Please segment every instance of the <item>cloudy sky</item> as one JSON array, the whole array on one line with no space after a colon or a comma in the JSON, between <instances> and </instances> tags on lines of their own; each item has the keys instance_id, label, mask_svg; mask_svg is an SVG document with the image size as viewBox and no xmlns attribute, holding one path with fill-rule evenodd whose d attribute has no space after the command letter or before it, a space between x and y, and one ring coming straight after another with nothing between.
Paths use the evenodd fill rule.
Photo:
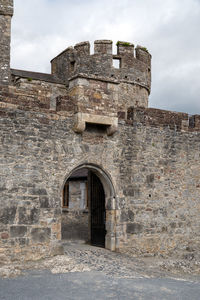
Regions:
<instances>
[{"instance_id":1,"label":"cloudy sky","mask_svg":"<svg viewBox=\"0 0 200 300\"><path fill-rule=\"evenodd\" d=\"M118 40L132 42L146 47L152 55L152 89L149 106L170 110L187 112L191 114L200 114L200 0L76 0L14 0L15 11L12 23L11 64L12 68L22 69L41 72L50 72L50 60L67 47L88 39L92 44L95 39L112 39L115 45Z\"/></svg>"}]
</instances>

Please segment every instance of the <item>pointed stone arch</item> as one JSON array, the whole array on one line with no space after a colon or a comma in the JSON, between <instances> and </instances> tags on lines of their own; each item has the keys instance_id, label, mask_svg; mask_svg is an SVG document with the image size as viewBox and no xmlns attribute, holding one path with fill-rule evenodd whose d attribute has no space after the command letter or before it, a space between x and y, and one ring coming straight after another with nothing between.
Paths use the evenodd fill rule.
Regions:
<instances>
[{"instance_id":1,"label":"pointed stone arch","mask_svg":"<svg viewBox=\"0 0 200 300\"><path fill-rule=\"evenodd\" d=\"M74 173L82 170L83 169L87 169L87 170L92 172L93 173L98 177L102 184L104 190L105 196L105 210L106 216L105 227L106 231L105 238L105 248L115 252L116 248L116 197L114 185L113 185L111 177L103 168L99 166L94 164L84 163L85 164L81 164L74 168L69 172L65 178L62 189L64 189L65 184L68 180ZM91 211L88 213L91 214Z\"/></svg>"}]
</instances>

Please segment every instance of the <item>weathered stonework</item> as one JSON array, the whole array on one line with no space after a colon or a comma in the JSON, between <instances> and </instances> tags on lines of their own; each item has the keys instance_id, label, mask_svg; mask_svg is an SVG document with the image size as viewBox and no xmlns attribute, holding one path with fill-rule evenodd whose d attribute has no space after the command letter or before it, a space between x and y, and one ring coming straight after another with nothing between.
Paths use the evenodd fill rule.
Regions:
<instances>
[{"instance_id":1,"label":"weathered stonework","mask_svg":"<svg viewBox=\"0 0 200 300\"><path fill-rule=\"evenodd\" d=\"M1 30L0 31L0 84L8 84L10 80L10 38L11 22L11 18L13 14L13 1L11 0L1 0L0 5L0 26Z\"/></svg>"},{"instance_id":2,"label":"weathered stonework","mask_svg":"<svg viewBox=\"0 0 200 300\"><path fill-rule=\"evenodd\" d=\"M90 206L84 211L79 210L77 206L67 208L62 207L63 191L66 182L74 170L85 168L95 173L102 183L105 194L105 216L106 228L105 247L115 251L131 251L136 254L148 255L183 255L200 250L200 232L199 228L200 200L200 116L148 108L148 96L150 92L151 68L151 56L143 47L137 47L134 55L134 45L122 42L118 43L117 55L112 55L112 41L95 41L95 54L90 54L88 41L66 50L52 60L52 74L44 74L10 69L9 64L10 19L12 14L12 1L0 1L0 19L1 35L0 56L9 68L0 71L0 139L1 143L0 154L0 260L35 259L63 252L59 244L62 238L89 240L90 236L90 220L92 214ZM113 68L113 59L120 60L120 69Z\"/></svg>"}]
</instances>

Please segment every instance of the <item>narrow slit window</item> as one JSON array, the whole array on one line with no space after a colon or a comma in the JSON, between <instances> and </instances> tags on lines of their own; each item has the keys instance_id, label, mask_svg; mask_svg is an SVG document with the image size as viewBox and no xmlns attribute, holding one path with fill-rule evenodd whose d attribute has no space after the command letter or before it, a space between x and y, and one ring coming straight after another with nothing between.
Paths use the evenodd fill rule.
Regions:
<instances>
[{"instance_id":1,"label":"narrow slit window","mask_svg":"<svg viewBox=\"0 0 200 300\"><path fill-rule=\"evenodd\" d=\"M75 61L71 61L70 64L70 70L72 73L75 69Z\"/></svg>"}]
</instances>

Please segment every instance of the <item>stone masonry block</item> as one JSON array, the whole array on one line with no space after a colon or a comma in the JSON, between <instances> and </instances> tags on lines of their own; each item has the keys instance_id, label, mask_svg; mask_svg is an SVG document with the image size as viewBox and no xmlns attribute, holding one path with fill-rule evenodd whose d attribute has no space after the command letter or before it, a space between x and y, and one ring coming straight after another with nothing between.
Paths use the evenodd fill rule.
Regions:
<instances>
[{"instance_id":1,"label":"stone masonry block","mask_svg":"<svg viewBox=\"0 0 200 300\"><path fill-rule=\"evenodd\" d=\"M143 228L144 227L140 224L136 223L128 223L127 226L127 233L134 234L141 233Z\"/></svg>"},{"instance_id":2,"label":"stone masonry block","mask_svg":"<svg viewBox=\"0 0 200 300\"><path fill-rule=\"evenodd\" d=\"M31 237L33 242L39 243L43 243L48 242L50 241L51 229L49 228L33 228L31 231Z\"/></svg>"},{"instance_id":3,"label":"stone masonry block","mask_svg":"<svg viewBox=\"0 0 200 300\"><path fill-rule=\"evenodd\" d=\"M39 220L40 210L35 208L29 209L24 208L26 207L20 207L19 210L19 224L34 224L38 223Z\"/></svg>"},{"instance_id":4,"label":"stone masonry block","mask_svg":"<svg viewBox=\"0 0 200 300\"><path fill-rule=\"evenodd\" d=\"M27 227L25 226L11 226L10 229L10 236L13 237L24 237L26 235L27 231Z\"/></svg>"},{"instance_id":5,"label":"stone masonry block","mask_svg":"<svg viewBox=\"0 0 200 300\"><path fill-rule=\"evenodd\" d=\"M14 221L16 213L17 208L14 206L10 207L1 208L0 215L0 223L7 224L12 224Z\"/></svg>"}]
</instances>

